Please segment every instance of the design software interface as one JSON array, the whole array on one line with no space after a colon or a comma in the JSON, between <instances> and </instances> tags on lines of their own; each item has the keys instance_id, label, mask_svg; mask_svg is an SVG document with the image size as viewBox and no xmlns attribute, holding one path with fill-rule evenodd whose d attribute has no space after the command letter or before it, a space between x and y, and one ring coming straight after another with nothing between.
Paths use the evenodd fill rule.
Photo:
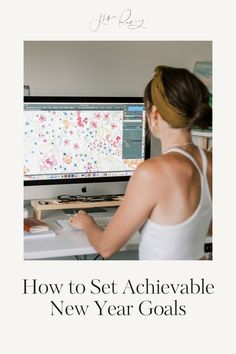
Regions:
<instances>
[{"instance_id":1,"label":"design software interface","mask_svg":"<svg viewBox=\"0 0 236 354\"><path fill-rule=\"evenodd\" d=\"M145 159L145 122L144 105L139 103L67 103L29 102L24 104L24 177L24 181L96 177L119 176L130 176L138 165Z\"/></svg>"}]
</instances>

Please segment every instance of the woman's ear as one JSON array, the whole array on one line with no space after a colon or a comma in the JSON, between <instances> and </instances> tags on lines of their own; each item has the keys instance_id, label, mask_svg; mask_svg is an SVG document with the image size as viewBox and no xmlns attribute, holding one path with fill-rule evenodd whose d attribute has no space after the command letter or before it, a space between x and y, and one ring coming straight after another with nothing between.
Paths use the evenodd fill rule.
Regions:
<instances>
[{"instance_id":1,"label":"woman's ear","mask_svg":"<svg viewBox=\"0 0 236 354\"><path fill-rule=\"evenodd\" d=\"M154 105L152 105L149 115L149 121L152 127L155 127L158 123L159 116L159 112L157 111L157 107Z\"/></svg>"}]
</instances>

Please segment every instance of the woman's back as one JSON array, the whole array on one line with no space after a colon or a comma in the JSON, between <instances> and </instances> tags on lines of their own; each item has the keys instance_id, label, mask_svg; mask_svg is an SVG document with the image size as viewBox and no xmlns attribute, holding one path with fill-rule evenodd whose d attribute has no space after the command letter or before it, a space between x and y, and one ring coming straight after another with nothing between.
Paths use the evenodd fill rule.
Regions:
<instances>
[{"instance_id":1,"label":"woman's back","mask_svg":"<svg viewBox=\"0 0 236 354\"><path fill-rule=\"evenodd\" d=\"M142 237L140 245L140 259L164 259L168 260L187 259L201 259L204 255L204 242L211 220L211 155L198 149L192 142L192 128L196 126L203 130L212 125L212 109L209 103L209 92L206 86L194 75L186 69L163 66L157 66L154 76L145 88L144 98L146 118L144 119L143 124L147 122L152 137L160 139L163 154L145 161L137 167L129 181L123 201L105 230L100 230L87 215L77 219L85 220L77 225L85 230L90 240L100 254L107 258L121 248L137 230L141 229ZM181 148L173 151L173 146Z\"/></svg>"},{"instance_id":2,"label":"woman's back","mask_svg":"<svg viewBox=\"0 0 236 354\"><path fill-rule=\"evenodd\" d=\"M142 229L142 240L140 246L140 259L198 259L204 256L204 242L209 226L211 219L211 154L207 152L207 155L196 147L190 147L187 152L182 149L170 149L166 154L161 156L161 178L157 181L156 188L153 185L153 193L157 193L158 197L158 203L153 209L148 220ZM153 167L153 173L155 170L155 157L152 161ZM157 166L160 173L160 157Z\"/></svg>"}]
</instances>

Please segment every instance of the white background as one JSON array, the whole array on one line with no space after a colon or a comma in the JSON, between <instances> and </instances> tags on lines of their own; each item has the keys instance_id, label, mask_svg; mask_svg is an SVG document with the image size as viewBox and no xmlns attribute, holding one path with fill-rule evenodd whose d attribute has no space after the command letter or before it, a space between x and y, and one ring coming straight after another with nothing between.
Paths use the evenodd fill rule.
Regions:
<instances>
[{"instance_id":1,"label":"white background","mask_svg":"<svg viewBox=\"0 0 236 354\"><path fill-rule=\"evenodd\" d=\"M28 1L15 2L11 1L5 2L2 13L1 28L1 81L2 85L1 138L2 233L1 278L1 321L4 327L2 344L4 353L20 352L25 353L60 353L77 351L105 353L149 352L178 353L219 352L223 350L230 353L235 351L232 320L235 313L235 229L234 225L235 213L235 158L234 154L235 128L234 108L235 90L233 86L235 75L235 40L233 36L234 15L233 2L228 0L218 4L214 2L167 1L163 2L147 0L143 3L118 1L114 6L109 1L92 2L70 1L42 1L38 2ZM22 134L23 40L46 40L213 40L214 81L213 85L214 113L214 262L50 262L23 262L22 220L23 216L22 207L23 194L22 179ZM180 298L180 303L184 301L188 308L188 314L184 317L107 317L101 318L91 314L84 318L76 317L51 317L49 305L50 296L23 296L22 278L36 278L41 282L85 282L92 278L99 278L108 282L114 280L122 284L128 277L141 283L147 276L153 281L159 279L165 282L185 282L192 276L197 280L203 277L208 281L214 283L216 288L215 294L211 296L195 296ZM135 16L144 18L147 29L139 32L120 28L113 25L95 33L89 32L88 21L101 12L118 14L127 7L132 8ZM90 303L91 297L83 298L63 295L63 300L69 304ZM117 304L122 303L139 302L142 296L131 297L117 296L110 299ZM153 303L168 303L171 298L154 296Z\"/></svg>"}]
</instances>

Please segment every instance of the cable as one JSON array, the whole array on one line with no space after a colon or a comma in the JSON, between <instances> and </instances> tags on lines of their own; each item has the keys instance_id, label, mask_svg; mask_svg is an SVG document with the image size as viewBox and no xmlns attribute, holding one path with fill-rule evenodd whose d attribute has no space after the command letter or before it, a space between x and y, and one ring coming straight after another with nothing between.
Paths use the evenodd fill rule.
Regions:
<instances>
[{"instance_id":1,"label":"cable","mask_svg":"<svg viewBox=\"0 0 236 354\"><path fill-rule=\"evenodd\" d=\"M76 260L82 260L79 256L75 255Z\"/></svg>"},{"instance_id":2,"label":"cable","mask_svg":"<svg viewBox=\"0 0 236 354\"><path fill-rule=\"evenodd\" d=\"M97 260L100 256L102 260L106 260L99 254L97 254L95 258L92 260Z\"/></svg>"}]
</instances>

